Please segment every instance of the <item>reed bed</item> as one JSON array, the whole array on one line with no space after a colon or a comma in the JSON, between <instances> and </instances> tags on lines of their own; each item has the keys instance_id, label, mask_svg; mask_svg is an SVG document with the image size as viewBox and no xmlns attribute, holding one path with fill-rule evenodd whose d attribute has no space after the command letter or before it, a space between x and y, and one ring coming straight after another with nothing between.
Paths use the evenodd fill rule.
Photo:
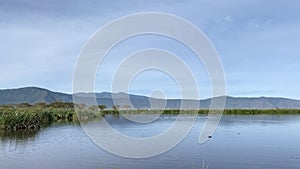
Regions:
<instances>
[{"instance_id":1,"label":"reed bed","mask_svg":"<svg viewBox=\"0 0 300 169\"><path fill-rule=\"evenodd\" d=\"M173 114L175 115L181 113L188 114L193 113L204 114L202 115L208 114L209 110L178 110L174 109L158 110L128 110L108 109L104 110L93 106L89 107L84 105L80 107L85 107L80 111L76 113L72 103L65 103L60 102L47 105L41 103L33 105L25 104L16 105L0 106L0 131L18 131L37 130L41 128L49 125L55 122L70 122L79 123L79 121L87 121L95 119L100 119L107 115L119 116L119 114L153 114L157 113L164 114ZM223 111L223 115L258 115L262 114L277 115L300 115L300 109L227 109Z\"/></svg>"}]
</instances>

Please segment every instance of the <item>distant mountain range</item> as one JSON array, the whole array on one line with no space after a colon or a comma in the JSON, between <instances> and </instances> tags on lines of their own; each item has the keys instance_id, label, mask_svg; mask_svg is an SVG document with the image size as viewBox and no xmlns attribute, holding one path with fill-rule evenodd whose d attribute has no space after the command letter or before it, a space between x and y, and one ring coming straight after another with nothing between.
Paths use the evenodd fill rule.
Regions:
<instances>
[{"instance_id":1,"label":"distant mountain range","mask_svg":"<svg viewBox=\"0 0 300 169\"><path fill-rule=\"evenodd\" d=\"M71 94L60 93L51 91L46 89L34 87L24 87L26 88L0 90L0 105L27 103L32 104L40 102L51 103L58 101L67 102L72 102L73 100ZM300 100L296 100L284 98L272 98L268 97L248 98L244 98L238 97L238 98L227 96L221 96L226 98L226 104L225 108L230 109L263 109L282 108L295 109L300 108ZM166 101L166 108L175 109L180 107L181 99L172 99L162 100L138 95L134 95L123 93L114 93L105 92L101 93L95 93L97 100L98 104L105 104L108 108L112 107L114 103L112 98L117 99L122 103L125 98L129 97L132 104L135 108L144 109L150 108L150 100L152 99L155 101L162 102ZM199 102L202 109L208 109L211 102L211 98L207 99L201 100L185 100L191 102ZM77 93L76 96L82 97L83 104L85 99L91 97L94 93Z\"/></svg>"}]
</instances>

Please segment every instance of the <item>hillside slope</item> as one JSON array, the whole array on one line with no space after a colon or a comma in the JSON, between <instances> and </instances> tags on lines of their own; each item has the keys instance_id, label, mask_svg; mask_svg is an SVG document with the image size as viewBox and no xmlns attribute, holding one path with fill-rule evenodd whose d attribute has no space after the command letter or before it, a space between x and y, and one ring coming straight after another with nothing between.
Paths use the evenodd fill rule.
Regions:
<instances>
[{"instance_id":1,"label":"hillside slope","mask_svg":"<svg viewBox=\"0 0 300 169\"><path fill-rule=\"evenodd\" d=\"M39 102L52 103L57 101L68 102L72 102L72 95L63 93L54 92L46 89L34 87L24 87L26 88L0 90L0 105L14 104L27 103L31 104ZM258 97L256 98L236 97L232 97L226 96L226 109L265 109L280 108L295 109L300 108L300 101L291 99L283 98ZM127 98L130 98L132 104L135 108L144 109L150 108L150 99L157 101L164 101L157 99L151 98L144 96L127 94L125 93L114 93L104 92L102 93L95 93L97 100L98 104L103 104L109 107L113 107L114 103L112 98L118 99L120 103L126 103L123 101ZM181 100L179 99L168 99L166 105L167 108L174 109L179 108ZM208 109L211 102L211 98L208 99L200 100L200 105L201 109ZM95 94L92 93L79 93L75 95L82 97L82 102L85 102L86 98L88 98ZM189 100L190 103L199 101L195 100ZM215 98L220 99L221 97Z\"/></svg>"}]
</instances>

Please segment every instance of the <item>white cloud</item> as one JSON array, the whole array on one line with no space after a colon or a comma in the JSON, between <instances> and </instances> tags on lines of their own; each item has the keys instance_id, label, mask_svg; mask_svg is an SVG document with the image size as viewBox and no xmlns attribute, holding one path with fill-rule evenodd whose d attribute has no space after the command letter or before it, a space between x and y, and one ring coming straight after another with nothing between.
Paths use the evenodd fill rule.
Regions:
<instances>
[{"instance_id":1,"label":"white cloud","mask_svg":"<svg viewBox=\"0 0 300 169\"><path fill-rule=\"evenodd\" d=\"M230 93L248 93L244 90L255 88L268 88L272 86L273 91L278 91L275 94L299 98L296 94L300 82L297 78L300 71L299 61L300 27L298 10L300 3L296 1L279 1L275 3L270 0L262 1L258 0L248 1L229 0L225 1L196 0L184 2L174 1L112 1L81 1L53 1L48 5L35 1L28 1L20 3L14 3L10 1L0 1L0 76L0 88L10 88L31 85L44 86L56 91L71 91L71 86L74 66L80 49L88 38L98 29L106 23L121 16L136 12L151 11L172 13L188 20L204 31L212 41L221 57L225 68L228 79L238 79L228 83ZM131 48L141 42L141 47L161 47L165 49L174 50L180 55L196 70L198 63L193 64L194 60L189 60L191 54L179 47L180 44L169 44L164 41L140 41L133 43L124 44L122 49L114 52L123 54L137 48ZM286 88L271 81L262 81L260 72L266 72L266 76L272 76L287 81ZM115 58L111 58L105 68L110 73L114 65ZM207 89L209 84L201 81L204 75L200 74L197 78L202 88ZM253 78L253 85L245 88L241 87L243 83L248 83L247 78ZM270 92L256 90L253 94L258 96L270 94ZM274 70L281 66L280 74ZM206 92L202 97L208 97L210 92ZM143 85L135 87L143 90ZM109 79L110 75L106 74L105 78ZM287 68L292 64L294 69ZM242 75L236 76L235 71ZM294 92L288 89L295 89Z\"/></svg>"},{"instance_id":2,"label":"white cloud","mask_svg":"<svg viewBox=\"0 0 300 169\"><path fill-rule=\"evenodd\" d=\"M233 22L232 17L231 16L227 16L223 19L228 22Z\"/></svg>"}]
</instances>

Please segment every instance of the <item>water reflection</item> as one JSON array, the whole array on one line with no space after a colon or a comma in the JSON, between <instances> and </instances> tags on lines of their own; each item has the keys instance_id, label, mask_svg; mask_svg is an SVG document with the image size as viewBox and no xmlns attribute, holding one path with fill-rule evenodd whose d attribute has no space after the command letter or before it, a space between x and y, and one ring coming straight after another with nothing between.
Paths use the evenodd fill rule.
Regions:
<instances>
[{"instance_id":1,"label":"water reflection","mask_svg":"<svg viewBox=\"0 0 300 169\"><path fill-rule=\"evenodd\" d=\"M130 169L149 168L202 168L203 166L214 169L226 169L230 168L249 169L260 169L265 168L280 169L285 168L294 169L298 169L300 165L300 116L289 115L285 116L279 115L231 116L223 116L220 124L216 132L210 140L204 144L198 144L198 138L204 121L207 116L202 115L197 117L197 121L191 132L183 142L170 151L155 157L144 159L132 159L117 157L103 150L95 145L85 134L79 125L69 124L56 124L35 133L6 133L6 135L0 135L0 169L18 169L22 168L41 169L63 169L67 168L78 169L111 168L126 168ZM130 122L121 116L115 117L108 114L105 118L115 129L130 136L143 137L147 137L152 136L162 131L172 125L177 116L171 115L164 115L152 123L148 124L137 124Z\"/></svg>"},{"instance_id":2,"label":"water reflection","mask_svg":"<svg viewBox=\"0 0 300 169\"><path fill-rule=\"evenodd\" d=\"M25 131L0 131L0 136L1 142L3 142L8 140L12 141L10 140L20 140L24 141L28 140L32 140L35 136L37 134L41 131L39 130L29 130Z\"/></svg>"}]
</instances>

